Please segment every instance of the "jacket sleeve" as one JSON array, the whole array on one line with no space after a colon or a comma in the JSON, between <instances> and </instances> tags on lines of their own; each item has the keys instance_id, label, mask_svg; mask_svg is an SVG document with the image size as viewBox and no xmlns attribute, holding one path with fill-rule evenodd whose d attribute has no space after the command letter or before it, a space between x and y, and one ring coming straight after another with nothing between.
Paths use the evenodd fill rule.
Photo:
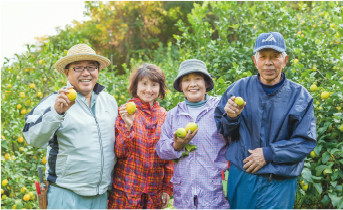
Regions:
<instances>
[{"instance_id":1,"label":"jacket sleeve","mask_svg":"<svg viewBox=\"0 0 343 210\"><path fill-rule=\"evenodd\" d=\"M180 158L184 150L178 151L175 150L173 146L173 142L174 142L173 138L172 123L172 117L171 112L168 112L164 124L162 125L161 132L161 136L155 147L156 152L158 156L162 159L167 160L171 160Z\"/></svg>"},{"instance_id":2,"label":"jacket sleeve","mask_svg":"<svg viewBox=\"0 0 343 210\"><path fill-rule=\"evenodd\" d=\"M225 106L229 98L232 96L229 92L231 88L231 86L230 86L223 95L216 108L214 116L217 128L219 133L226 137L231 137L232 140L238 140L239 138L239 128L241 119L239 115L235 118L230 118L226 113L224 109Z\"/></svg>"},{"instance_id":3,"label":"jacket sleeve","mask_svg":"<svg viewBox=\"0 0 343 210\"><path fill-rule=\"evenodd\" d=\"M294 126L292 130L291 138L288 140L282 140L272 143L268 147L264 147L263 150L264 155L267 162L282 163L295 163L301 161L315 148L316 144L316 125L313 107L313 98L305 108L303 115L300 118L300 114L291 121Z\"/></svg>"},{"instance_id":4,"label":"jacket sleeve","mask_svg":"<svg viewBox=\"0 0 343 210\"><path fill-rule=\"evenodd\" d=\"M134 135L135 126L132 126L132 127L131 131L128 131L125 126L125 122L124 122L119 114L116 121L115 130L116 135L115 144L115 150L114 148L115 153L118 158L124 158L128 156L129 153L130 155L131 150L131 146Z\"/></svg>"},{"instance_id":5,"label":"jacket sleeve","mask_svg":"<svg viewBox=\"0 0 343 210\"><path fill-rule=\"evenodd\" d=\"M173 175L173 172L174 164L172 160L166 160L166 164L164 166L164 176L163 181L164 185L163 188L163 192L165 192L171 197L173 194L173 185L171 181L170 181Z\"/></svg>"},{"instance_id":6,"label":"jacket sleeve","mask_svg":"<svg viewBox=\"0 0 343 210\"><path fill-rule=\"evenodd\" d=\"M54 94L42 100L35 108L31 110L31 111L25 118L25 124L22 132L27 142L31 145L36 147L45 148L48 146L49 141L54 135L60 126L64 119L64 115L59 115L56 111L54 107L55 99Z\"/></svg>"}]
</instances>

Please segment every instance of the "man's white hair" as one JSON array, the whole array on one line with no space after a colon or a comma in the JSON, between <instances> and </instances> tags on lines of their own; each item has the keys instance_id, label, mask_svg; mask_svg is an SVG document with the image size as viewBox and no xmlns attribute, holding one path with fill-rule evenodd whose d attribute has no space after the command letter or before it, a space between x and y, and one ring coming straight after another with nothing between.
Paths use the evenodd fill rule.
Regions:
<instances>
[{"instance_id":1,"label":"man's white hair","mask_svg":"<svg viewBox=\"0 0 343 210\"><path fill-rule=\"evenodd\" d=\"M285 59L287 55L288 54L284 51L285 52L282 52L283 59L285 60ZM255 59L258 60L258 55L259 51L258 50L255 54Z\"/></svg>"}]
</instances>

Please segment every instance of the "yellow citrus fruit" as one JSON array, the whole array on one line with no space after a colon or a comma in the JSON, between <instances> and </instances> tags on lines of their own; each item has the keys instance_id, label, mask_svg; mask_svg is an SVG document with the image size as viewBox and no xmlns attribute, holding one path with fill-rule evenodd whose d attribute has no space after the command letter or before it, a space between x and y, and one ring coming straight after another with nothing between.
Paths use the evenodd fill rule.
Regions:
<instances>
[{"instance_id":1,"label":"yellow citrus fruit","mask_svg":"<svg viewBox=\"0 0 343 210\"><path fill-rule=\"evenodd\" d=\"M18 104L17 107L18 110L22 108L22 105L20 104Z\"/></svg>"},{"instance_id":2,"label":"yellow citrus fruit","mask_svg":"<svg viewBox=\"0 0 343 210\"><path fill-rule=\"evenodd\" d=\"M22 109L20 113L23 115L25 115L27 113L26 109Z\"/></svg>"},{"instance_id":3,"label":"yellow citrus fruit","mask_svg":"<svg viewBox=\"0 0 343 210\"><path fill-rule=\"evenodd\" d=\"M293 61L296 65L298 63L298 59L294 59Z\"/></svg>"},{"instance_id":4,"label":"yellow citrus fruit","mask_svg":"<svg viewBox=\"0 0 343 210\"><path fill-rule=\"evenodd\" d=\"M325 99L329 98L330 94L329 92L325 91L324 90L321 94L321 99Z\"/></svg>"},{"instance_id":5,"label":"yellow citrus fruit","mask_svg":"<svg viewBox=\"0 0 343 210\"><path fill-rule=\"evenodd\" d=\"M36 88L35 87L35 83L34 85L33 83L28 86L32 89Z\"/></svg>"},{"instance_id":6,"label":"yellow citrus fruit","mask_svg":"<svg viewBox=\"0 0 343 210\"><path fill-rule=\"evenodd\" d=\"M26 72L30 72L30 69L28 68L25 69Z\"/></svg>"},{"instance_id":7,"label":"yellow citrus fruit","mask_svg":"<svg viewBox=\"0 0 343 210\"><path fill-rule=\"evenodd\" d=\"M7 186L8 182L7 178L6 180L5 178L2 182L2 186L5 186L3 187Z\"/></svg>"},{"instance_id":8,"label":"yellow citrus fruit","mask_svg":"<svg viewBox=\"0 0 343 210\"><path fill-rule=\"evenodd\" d=\"M192 122L191 122L187 124L185 128L187 134L189 129L190 130L192 131L190 132L194 132L198 127L198 125L196 123Z\"/></svg>"},{"instance_id":9,"label":"yellow citrus fruit","mask_svg":"<svg viewBox=\"0 0 343 210\"><path fill-rule=\"evenodd\" d=\"M21 143L25 140L24 139L21 135L18 139L18 142Z\"/></svg>"},{"instance_id":10,"label":"yellow citrus fruit","mask_svg":"<svg viewBox=\"0 0 343 210\"><path fill-rule=\"evenodd\" d=\"M4 155L6 156L4 156L7 161L10 157L10 154L8 153L6 154Z\"/></svg>"},{"instance_id":11,"label":"yellow citrus fruit","mask_svg":"<svg viewBox=\"0 0 343 210\"><path fill-rule=\"evenodd\" d=\"M77 92L73 89L69 89L69 92L66 94L69 100L72 102L77 98Z\"/></svg>"},{"instance_id":12,"label":"yellow citrus fruit","mask_svg":"<svg viewBox=\"0 0 343 210\"><path fill-rule=\"evenodd\" d=\"M312 91L315 91L319 88L314 84L313 83L310 87L311 92Z\"/></svg>"},{"instance_id":13,"label":"yellow citrus fruit","mask_svg":"<svg viewBox=\"0 0 343 210\"><path fill-rule=\"evenodd\" d=\"M39 64L43 64L43 60L39 60Z\"/></svg>"},{"instance_id":14,"label":"yellow citrus fruit","mask_svg":"<svg viewBox=\"0 0 343 210\"><path fill-rule=\"evenodd\" d=\"M136 107L135 103L131 101L132 102L128 102L125 106L128 113L130 115L134 114L136 111Z\"/></svg>"},{"instance_id":15,"label":"yellow citrus fruit","mask_svg":"<svg viewBox=\"0 0 343 210\"><path fill-rule=\"evenodd\" d=\"M312 158L316 157L316 153L313 151L311 151L310 155Z\"/></svg>"},{"instance_id":16,"label":"yellow citrus fruit","mask_svg":"<svg viewBox=\"0 0 343 210\"><path fill-rule=\"evenodd\" d=\"M339 128L341 132L343 132L343 124L342 125L341 124Z\"/></svg>"},{"instance_id":17,"label":"yellow citrus fruit","mask_svg":"<svg viewBox=\"0 0 343 210\"><path fill-rule=\"evenodd\" d=\"M22 152L24 149L24 147L19 147L19 151Z\"/></svg>"},{"instance_id":18,"label":"yellow citrus fruit","mask_svg":"<svg viewBox=\"0 0 343 210\"><path fill-rule=\"evenodd\" d=\"M46 157L45 155L42 159L42 163L45 164L47 163Z\"/></svg>"},{"instance_id":19,"label":"yellow citrus fruit","mask_svg":"<svg viewBox=\"0 0 343 210\"><path fill-rule=\"evenodd\" d=\"M5 138L2 134L1 138L5 140Z\"/></svg>"},{"instance_id":20,"label":"yellow citrus fruit","mask_svg":"<svg viewBox=\"0 0 343 210\"><path fill-rule=\"evenodd\" d=\"M1 199L2 197L2 200L4 200L8 197L6 195L2 195Z\"/></svg>"},{"instance_id":21,"label":"yellow citrus fruit","mask_svg":"<svg viewBox=\"0 0 343 210\"><path fill-rule=\"evenodd\" d=\"M313 24L313 28L317 27L316 26L316 24Z\"/></svg>"},{"instance_id":22,"label":"yellow citrus fruit","mask_svg":"<svg viewBox=\"0 0 343 210\"><path fill-rule=\"evenodd\" d=\"M176 135L181 138L184 138L185 137L187 133L185 129L183 128L178 128L176 132Z\"/></svg>"},{"instance_id":23,"label":"yellow citrus fruit","mask_svg":"<svg viewBox=\"0 0 343 210\"><path fill-rule=\"evenodd\" d=\"M335 27L335 24L330 24L330 27L333 28Z\"/></svg>"},{"instance_id":24,"label":"yellow citrus fruit","mask_svg":"<svg viewBox=\"0 0 343 210\"><path fill-rule=\"evenodd\" d=\"M16 209L16 205L14 205L13 204L12 209Z\"/></svg>"},{"instance_id":25,"label":"yellow citrus fruit","mask_svg":"<svg viewBox=\"0 0 343 210\"><path fill-rule=\"evenodd\" d=\"M308 184L304 185L303 184L302 189L305 191L307 191L308 187Z\"/></svg>"},{"instance_id":26,"label":"yellow citrus fruit","mask_svg":"<svg viewBox=\"0 0 343 210\"><path fill-rule=\"evenodd\" d=\"M124 99L124 97L125 96L121 95L121 99Z\"/></svg>"},{"instance_id":27,"label":"yellow citrus fruit","mask_svg":"<svg viewBox=\"0 0 343 210\"><path fill-rule=\"evenodd\" d=\"M35 196L33 192L29 192L28 194L29 194L31 200L34 200L35 198Z\"/></svg>"},{"instance_id":28,"label":"yellow citrus fruit","mask_svg":"<svg viewBox=\"0 0 343 210\"><path fill-rule=\"evenodd\" d=\"M25 194L23 197L24 202L25 201L29 201L30 199L30 195L29 194Z\"/></svg>"},{"instance_id":29,"label":"yellow citrus fruit","mask_svg":"<svg viewBox=\"0 0 343 210\"><path fill-rule=\"evenodd\" d=\"M7 87L10 88L13 86L10 84L8 84Z\"/></svg>"},{"instance_id":30,"label":"yellow citrus fruit","mask_svg":"<svg viewBox=\"0 0 343 210\"><path fill-rule=\"evenodd\" d=\"M25 98L25 93L23 92L21 92L19 93L21 98Z\"/></svg>"},{"instance_id":31,"label":"yellow citrus fruit","mask_svg":"<svg viewBox=\"0 0 343 210\"><path fill-rule=\"evenodd\" d=\"M303 179L300 183L301 187L302 186L304 185L304 181Z\"/></svg>"},{"instance_id":32,"label":"yellow citrus fruit","mask_svg":"<svg viewBox=\"0 0 343 210\"><path fill-rule=\"evenodd\" d=\"M244 101L242 97L236 97L234 101L235 101L235 102L238 106L242 106L244 103Z\"/></svg>"},{"instance_id":33,"label":"yellow citrus fruit","mask_svg":"<svg viewBox=\"0 0 343 210\"><path fill-rule=\"evenodd\" d=\"M24 194L26 192L27 188L26 187L22 187L21 189L21 193Z\"/></svg>"},{"instance_id":34,"label":"yellow citrus fruit","mask_svg":"<svg viewBox=\"0 0 343 210\"><path fill-rule=\"evenodd\" d=\"M46 82L47 80L46 76L45 78L44 76L43 81Z\"/></svg>"},{"instance_id":35,"label":"yellow citrus fruit","mask_svg":"<svg viewBox=\"0 0 343 210\"><path fill-rule=\"evenodd\" d=\"M312 69L313 71L317 71L317 67L315 66L313 66Z\"/></svg>"},{"instance_id":36,"label":"yellow citrus fruit","mask_svg":"<svg viewBox=\"0 0 343 210\"><path fill-rule=\"evenodd\" d=\"M37 92L37 96L40 97L42 96L42 92L38 91L40 92Z\"/></svg>"},{"instance_id":37,"label":"yellow citrus fruit","mask_svg":"<svg viewBox=\"0 0 343 210\"><path fill-rule=\"evenodd\" d=\"M4 190L2 188L1 190L1 194L4 194Z\"/></svg>"}]
</instances>

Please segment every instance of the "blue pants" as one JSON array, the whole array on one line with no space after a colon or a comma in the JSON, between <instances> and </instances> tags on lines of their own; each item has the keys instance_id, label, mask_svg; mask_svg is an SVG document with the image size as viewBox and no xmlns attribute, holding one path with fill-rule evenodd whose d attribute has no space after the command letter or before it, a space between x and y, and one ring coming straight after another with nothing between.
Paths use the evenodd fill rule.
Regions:
<instances>
[{"instance_id":1,"label":"blue pants","mask_svg":"<svg viewBox=\"0 0 343 210\"><path fill-rule=\"evenodd\" d=\"M232 164L231 164L229 172L228 185L228 195L230 207L233 209L292 209L294 204L296 191L297 187L297 178L292 178L280 180L281 179L274 179L272 178L269 182L269 177L265 176L255 175L247 173L239 169Z\"/></svg>"},{"instance_id":2,"label":"blue pants","mask_svg":"<svg viewBox=\"0 0 343 210\"><path fill-rule=\"evenodd\" d=\"M101 195L89 196L83 196L75 194L74 192L63 188L57 187L50 185L48 191L47 196L48 204L47 209L107 209L107 192Z\"/></svg>"}]
</instances>

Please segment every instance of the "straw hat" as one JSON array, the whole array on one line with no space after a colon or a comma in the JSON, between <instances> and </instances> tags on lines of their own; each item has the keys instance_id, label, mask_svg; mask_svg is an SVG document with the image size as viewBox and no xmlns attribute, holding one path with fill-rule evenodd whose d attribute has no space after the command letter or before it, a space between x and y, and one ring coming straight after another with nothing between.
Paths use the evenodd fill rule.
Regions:
<instances>
[{"instance_id":1,"label":"straw hat","mask_svg":"<svg viewBox=\"0 0 343 210\"><path fill-rule=\"evenodd\" d=\"M182 92L182 91L180 88L180 86L181 78L186 75L192 73L202 73L204 76L208 86L206 90L207 91L209 91L213 89L214 85L214 83L211 76L208 72L206 66L206 65L203 61L195 59L188 59L190 60L186 60L181 63L179 68L179 72L176 78L175 78L173 86L177 91Z\"/></svg>"},{"instance_id":2,"label":"straw hat","mask_svg":"<svg viewBox=\"0 0 343 210\"><path fill-rule=\"evenodd\" d=\"M85 44L79 44L72 46L69 50L66 56L60 59L55 63L55 67L57 71L63 74L64 74L64 70L66 66L67 65L76 61L88 60L95 61L99 62L100 65L99 70L108 67L110 64L110 60L102 56L98 55L96 55L96 53L92 48Z\"/></svg>"}]
</instances>

